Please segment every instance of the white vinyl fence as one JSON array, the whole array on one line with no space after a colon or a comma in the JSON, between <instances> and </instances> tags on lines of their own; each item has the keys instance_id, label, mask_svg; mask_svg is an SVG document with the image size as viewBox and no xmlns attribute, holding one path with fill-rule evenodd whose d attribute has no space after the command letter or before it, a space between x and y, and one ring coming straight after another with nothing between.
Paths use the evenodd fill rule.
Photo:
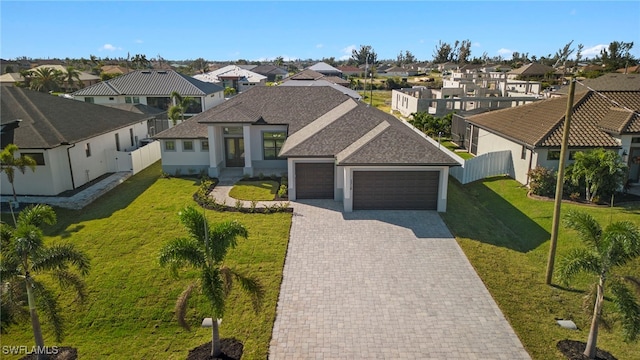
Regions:
<instances>
[{"instance_id":1,"label":"white vinyl fence","mask_svg":"<svg viewBox=\"0 0 640 360\"><path fill-rule=\"evenodd\" d=\"M133 176L134 175L157 161L161 159L160 142L158 141L154 141L133 151L129 152L125 152L112 150L107 153L107 158L109 171L114 172L131 171Z\"/></svg>"},{"instance_id":2,"label":"white vinyl fence","mask_svg":"<svg viewBox=\"0 0 640 360\"><path fill-rule=\"evenodd\" d=\"M515 177L510 151L501 151L495 152L487 153L465 161L460 167L454 167L450 168L450 174L463 184L465 184L491 176L504 175Z\"/></svg>"}]
</instances>

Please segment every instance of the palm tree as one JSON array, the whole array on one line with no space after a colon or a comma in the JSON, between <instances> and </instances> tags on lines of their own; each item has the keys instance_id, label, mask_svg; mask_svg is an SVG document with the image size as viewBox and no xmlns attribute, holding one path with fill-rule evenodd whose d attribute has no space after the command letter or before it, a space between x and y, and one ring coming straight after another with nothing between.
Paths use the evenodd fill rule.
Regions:
<instances>
[{"instance_id":1,"label":"palm tree","mask_svg":"<svg viewBox=\"0 0 640 360\"><path fill-rule=\"evenodd\" d=\"M37 70L33 71L33 76L30 83L30 89L42 92L46 92L58 90L63 82L64 75L61 71L46 67L35 69Z\"/></svg>"},{"instance_id":2,"label":"palm tree","mask_svg":"<svg viewBox=\"0 0 640 360\"><path fill-rule=\"evenodd\" d=\"M67 84L69 90L73 90L74 88L75 80L77 80L80 86L83 86L83 82L80 78L81 73L72 66L68 66L65 68L64 79L64 80Z\"/></svg>"},{"instance_id":3,"label":"palm tree","mask_svg":"<svg viewBox=\"0 0 640 360\"><path fill-rule=\"evenodd\" d=\"M221 354L218 324L217 319L221 319L224 314L226 298L231 291L234 279L252 297L254 308L258 310L263 294L263 289L257 280L244 276L228 267L224 262L228 250L235 247L237 243L236 237L248 238L248 230L237 221L226 221L210 227L205 215L190 205L179 213L179 219L188 232L188 237L176 238L165 245L161 250L159 260L161 266L169 266L175 275L178 269L188 267L198 269L201 273L199 281L200 288L211 304L213 312L212 333L212 356L217 356ZM179 324L186 329L191 329L185 319L186 308L188 299L197 282L188 286L178 298L176 305L176 314Z\"/></svg>"},{"instance_id":4,"label":"palm tree","mask_svg":"<svg viewBox=\"0 0 640 360\"><path fill-rule=\"evenodd\" d=\"M19 170L23 175L26 171L27 167L34 171L36 167L36 161L32 158L21 154L19 158L13 155L20 149L14 144L8 144L0 153L0 172L5 172L11 185L14 199L17 203L17 197L14 184L15 176L15 169Z\"/></svg>"},{"instance_id":5,"label":"palm tree","mask_svg":"<svg viewBox=\"0 0 640 360\"><path fill-rule=\"evenodd\" d=\"M623 333L626 341L635 341L640 333L640 303L626 284L632 284L640 294L640 279L627 276L621 276L613 271L640 256L640 230L633 222L627 221L611 223L603 230L592 216L586 213L571 210L565 217L565 224L569 228L577 231L580 239L586 244L588 248L575 249L562 260L559 267L559 277L565 285L578 274L583 272L596 275L597 281L587 296L591 299L595 299L591 325L584 355L591 359L595 358L599 323L601 319L603 307L606 281L611 282L611 300L617 312L621 314Z\"/></svg>"},{"instance_id":6,"label":"palm tree","mask_svg":"<svg viewBox=\"0 0 640 360\"><path fill-rule=\"evenodd\" d=\"M184 115L194 101L193 97L182 97L177 91L173 91L170 95L173 105L169 108L168 113L169 118L172 120L174 125L176 124L178 119L184 121Z\"/></svg>"},{"instance_id":7,"label":"palm tree","mask_svg":"<svg viewBox=\"0 0 640 360\"><path fill-rule=\"evenodd\" d=\"M20 307L19 299L24 299L25 291L36 346L40 351L44 350L44 341L37 310L39 306L43 311L52 325L57 342L61 341L64 335L64 328L57 297L48 287L51 282L43 282L36 279L36 275L47 274L65 290L71 288L76 292L81 302L86 296L84 282L81 278L89 272L89 261L85 254L75 249L72 244L58 244L46 247L43 242L43 232L40 227L43 224L56 224L56 214L50 206L39 204L28 207L20 212L14 228L4 223L0 223L2 238L2 252L0 256L0 277L7 285L8 293L3 293L2 302L14 302L4 308ZM70 270L71 266L76 268L77 272ZM44 354L39 354L38 359L43 358Z\"/></svg>"}]
</instances>

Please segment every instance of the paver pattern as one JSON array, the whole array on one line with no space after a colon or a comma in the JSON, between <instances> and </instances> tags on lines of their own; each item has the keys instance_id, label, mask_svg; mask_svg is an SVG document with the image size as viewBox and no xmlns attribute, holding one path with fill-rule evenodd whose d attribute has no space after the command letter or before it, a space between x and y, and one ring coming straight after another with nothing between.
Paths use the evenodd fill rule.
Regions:
<instances>
[{"instance_id":1,"label":"paver pattern","mask_svg":"<svg viewBox=\"0 0 640 360\"><path fill-rule=\"evenodd\" d=\"M531 359L519 340L437 213L428 211L356 211L352 213L341 213L341 203L330 201L295 201L293 221L269 355L269 359L481 359Z\"/></svg>"}]
</instances>

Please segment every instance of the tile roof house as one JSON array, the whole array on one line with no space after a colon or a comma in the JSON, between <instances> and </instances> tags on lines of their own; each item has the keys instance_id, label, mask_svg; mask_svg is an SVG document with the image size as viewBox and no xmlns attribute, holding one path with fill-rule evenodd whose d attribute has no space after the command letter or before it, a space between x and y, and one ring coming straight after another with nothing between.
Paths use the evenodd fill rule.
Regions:
<instances>
[{"instance_id":1,"label":"tile roof house","mask_svg":"<svg viewBox=\"0 0 640 360\"><path fill-rule=\"evenodd\" d=\"M395 66L384 70L384 72L378 71L378 74L384 76L394 76L403 77L414 76L418 74L418 71L413 69L408 69L401 67Z\"/></svg>"},{"instance_id":2,"label":"tile roof house","mask_svg":"<svg viewBox=\"0 0 640 360\"><path fill-rule=\"evenodd\" d=\"M350 81L336 76L329 76L310 69L306 69L302 71L284 79L282 83L290 81L312 81L323 80L339 85L347 87L350 85Z\"/></svg>"},{"instance_id":3,"label":"tile roof house","mask_svg":"<svg viewBox=\"0 0 640 360\"><path fill-rule=\"evenodd\" d=\"M189 116L206 110L224 101L224 89L218 85L198 80L192 77L181 74L173 70L137 70L77 91L72 94L76 100L103 105L112 104L145 104L166 111L172 104L170 97L171 93L175 91L184 97L190 97L194 100L185 115Z\"/></svg>"},{"instance_id":4,"label":"tile roof house","mask_svg":"<svg viewBox=\"0 0 640 360\"><path fill-rule=\"evenodd\" d=\"M357 67L353 66L341 66L337 68L342 72L343 76L359 76L362 72L363 74L363 70Z\"/></svg>"},{"instance_id":5,"label":"tile roof house","mask_svg":"<svg viewBox=\"0 0 640 360\"><path fill-rule=\"evenodd\" d=\"M562 72L558 72L553 67L538 63L530 63L508 72L507 73L508 78L513 79L528 80L540 79L544 78L548 74L554 74L552 75L555 79L562 77Z\"/></svg>"},{"instance_id":6,"label":"tile roof house","mask_svg":"<svg viewBox=\"0 0 640 360\"><path fill-rule=\"evenodd\" d=\"M217 84L225 88L229 87L234 89L238 92L243 92L254 86L266 86L267 76L262 75L235 65L229 65L219 69L202 74L194 75L194 78L206 82Z\"/></svg>"},{"instance_id":7,"label":"tile roof house","mask_svg":"<svg viewBox=\"0 0 640 360\"><path fill-rule=\"evenodd\" d=\"M206 170L213 178L233 168L241 169L245 175L288 173L289 199L332 199L343 202L345 212L360 209L419 209L446 210L447 185L449 167L459 165L455 159L438 147L437 143L393 116L355 100L330 87L278 87L256 87L155 136L162 141L162 168L168 173Z\"/></svg>"},{"instance_id":8,"label":"tile roof house","mask_svg":"<svg viewBox=\"0 0 640 360\"><path fill-rule=\"evenodd\" d=\"M16 87L1 87L0 106L0 121L3 125L8 123L17 122L19 126L13 130L13 139L5 139L3 133L3 140L17 145L20 149L19 153L31 156L38 163L35 172L28 170L23 174L17 174L15 183L16 193L23 195L56 195L69 190L73 190L107 173L131 170L129 153L140 146L139 140L148 137L147 121L154 117L147 114L138 114L131 112L77 101ZM12 190L5 176L1 175L3 196Z\"/></svg>"},{"instance_id":9,"label":"tile roof house","mask_svg":"<svg viewBox=\"0 0 640 360\"><path fill-rule=\"evenodd\" d=\"M342 71L324 62L319 62L315 64L307 68L307 69L315 71L327 76L343 77L342 76Z\"/></svg>"},{"instance_id":10,"label":"tile roof house","mask_svg":"<svg viewBox=\"0 0 640 360\"><path fill-rule=\"evenodd\" d=\"M539 166L557 170L568 97L564 95L512 108L493 111L465 118L467 124L464 142L466 147L472 154L479 155L504 150L511 150L515 179L524 184L528 184L528 171ZM569 140L568 144L570 153L601 147L618 152L628 164L630 168L629 178L634 182L639 182L640 152L640 75L609 74L605 77L577 83L572 111Z\"/></svg>"}]
</instances>

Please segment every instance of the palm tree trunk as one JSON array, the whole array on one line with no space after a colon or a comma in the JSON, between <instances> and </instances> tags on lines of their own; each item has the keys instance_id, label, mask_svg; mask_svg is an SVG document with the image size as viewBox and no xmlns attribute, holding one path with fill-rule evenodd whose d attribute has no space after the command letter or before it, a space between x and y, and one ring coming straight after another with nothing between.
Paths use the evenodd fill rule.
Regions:
<instances>
[{"instance_id":1,"label":"palm tree trunk","mask_svg":"<svg viewBox=\"0 0 640 360\"><path fill-rule=\"evenodd\" d=\"M599 283L597 286L597 292L593 315L589 334L588 339L584 353L589 359L595 359L596 355L596 350L599 322L599 318L601 314L603 304L604 296L604 277L605 276L601 275Z\"/></svg>"},{"instance_id":2,"label":"palm tree trunk","mask_svg":"<svg viewBox=\"0 0 640 360\"><path fill-rule=\"evenodd\" d=\"M221 353L221 346L219 334L219 330L218 319L214 318L213 317L212 326L212 345L211 356L214 357L218 357Z\"/></svg>"},{"instance_id":3,"label":"palm tree trunk","mask_svg":"<svg viewBox=\"0 0 640 360\"><path fill-rule=\"evenodd\" d=\"M44 352L44 342L41 328L35 304L35 300L31 286L30 278L28 274L25 279L28 300L28 304L31 318L32 327L34 334L36 346L37 356L37 360L42 360L47 358Z\"/></svg>"}]
</instances>

